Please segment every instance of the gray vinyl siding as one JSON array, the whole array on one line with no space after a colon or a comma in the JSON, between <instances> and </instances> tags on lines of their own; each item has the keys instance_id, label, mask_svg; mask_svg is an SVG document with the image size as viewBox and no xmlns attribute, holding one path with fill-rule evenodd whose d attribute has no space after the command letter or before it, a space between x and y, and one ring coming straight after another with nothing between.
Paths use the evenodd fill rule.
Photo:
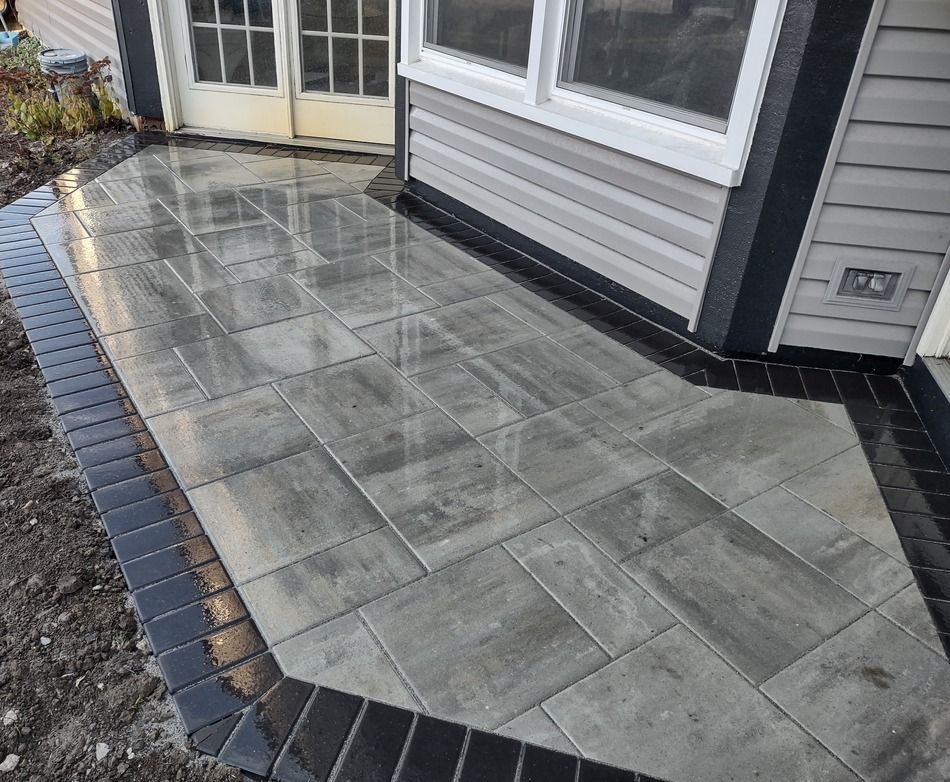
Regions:
<instances>
[{"instance_id":1,"label":"gray vinyl siding","mask_svg":"<svg viewBox=\"0 0 950 782\"><path fill-rule=\"evenodd\" d=\"M528 237L592 269L690 320L698 307L712 253L717 240L728 189L699 180L422 85L412 84L409 95L409 175L439 190Z\"/></svg>"},{"instance_id":2,"label":"gray vinyl siding","mask_svg":"<svg viewBox=\"0 0 950 782\"><path fill-rule=\"evenodd\" d=\"M23 25L42 40L48 47L61 47L81 50L94 59L109 58L112 64L113 88L118 97L124 101L125 97L121 59L111 0L18 0L17 5L18 16Z\"/></svg>"},{"instance_id":3,"label":"gray vinyl siding","mask_svg":"<svg viewBox=\"0 0 950 782\"><path fill-rule=\"evenodd\" d=\"M797 274L790 281L790 301L779 344L901 357L906 354L945 263L950 239L950 3L946 0L887 0L866 61L839 148L832 147L830 179L816 207L813 235L806 233ZM899 312L823 302L838 258L856 261L897 261L914 265L914 275Z\"/></svg>"}]
</instances>

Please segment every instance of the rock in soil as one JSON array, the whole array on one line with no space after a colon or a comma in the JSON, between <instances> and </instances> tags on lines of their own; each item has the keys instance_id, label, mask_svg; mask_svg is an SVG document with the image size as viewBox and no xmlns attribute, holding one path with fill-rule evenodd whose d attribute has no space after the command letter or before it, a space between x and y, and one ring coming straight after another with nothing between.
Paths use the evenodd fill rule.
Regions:
<instances>
[{"instance_id":1,"label":"rock in soil","mask_svg":"<svg viewBox=\"0 0 950 782\"><path fill-rule=\"evenodd\" d=\"M82 582L76 575L69 575L61 578L57 583L56 589L59 594L65 596L74 594L81 588Z\"/></svg>"},{"instance_id":2,"label":"rock in soil","mask_svg":"<svg viewBox=\"0 0 950 782\"><path fill-rule=\"evenodd\" d=\"M15 754L9 754L0 765L0 773L6 773L14 771L18 765L21 758Z\"/></svg>"},{"instance_id":3,"label":"rock in soil","mask_svg":"<svg viewBox=\"0 0 950 782\"><path fill-rule=\"evenodd\" d=\"M167 782L240 782L240 773L198 756L188 746L121 581L121 574L45 391L41 377L28 348L0 348L0 518L3 543L0 549L0 712L5 715L0 730L0 779L21 782ZM5 291L0 284L0 345L24 344L23 331ZM83 588L84 584L111 585L98 591ZM109 747L104 757L96 744Z\"/></svg>"}]
</instances>

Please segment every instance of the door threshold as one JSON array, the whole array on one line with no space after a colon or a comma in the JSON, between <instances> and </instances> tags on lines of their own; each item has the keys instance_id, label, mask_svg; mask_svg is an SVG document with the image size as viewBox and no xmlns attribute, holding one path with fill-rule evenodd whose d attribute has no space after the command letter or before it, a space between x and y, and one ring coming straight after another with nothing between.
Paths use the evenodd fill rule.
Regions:
<instances>
[{"instance_id":1,"label":"door threshold","mask_svg":"<svg viewBox=\"0 0 950 782\"><path fill-rule=\"evenodd\" d=\"M184 126L173 132L177 135L196 136L212 139L232 140L236 142L245 141L323 150L392 156L396 151L393 145L314 137L297 137L291 138L271 134L251 133L238 133L234 131Z\"/></svg>"}]
</instances>

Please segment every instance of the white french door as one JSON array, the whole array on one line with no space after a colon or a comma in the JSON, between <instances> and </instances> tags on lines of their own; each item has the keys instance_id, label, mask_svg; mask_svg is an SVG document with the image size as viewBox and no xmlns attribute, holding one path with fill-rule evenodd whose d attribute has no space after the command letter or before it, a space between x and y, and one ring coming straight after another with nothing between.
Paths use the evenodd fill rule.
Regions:
<instances>
[{"instance_id":1,"label":"white french door","mask_svg":"<svg viewBox=\"0 0 950 782\"><path fill-rule=\"evenodd\" d=\"M294 72L293 120L299 134L389 144L394 142L395 124L393 94L395 58L391 32L394 27L394 3L389 0L290 0L290 28L293 32L292 65ZM319 133L307 132L319 128Z\"/></svg>"},{"instance_id":2,"label":"white french door","mask_svg":"<svg viewBox=\"0 0 950 782\"><path fill-rule=\"evenodd\" d=\"M394 142L394 57L392 37L394 18L391 0L170 0L167 6L167 59L173 63L180 122L186 127L241 135L295 137L390 145Z\"/></svg>"}]
</instances>

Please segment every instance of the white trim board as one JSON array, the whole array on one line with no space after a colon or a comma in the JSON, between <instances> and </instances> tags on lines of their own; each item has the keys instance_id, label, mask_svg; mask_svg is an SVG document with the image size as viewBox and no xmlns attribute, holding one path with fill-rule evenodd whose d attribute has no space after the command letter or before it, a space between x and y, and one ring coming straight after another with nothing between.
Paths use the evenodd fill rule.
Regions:
<instances>
[{"instance_id":1,"label":"white trim board","mask_svg":"<svg viewBox=\"0 0 950 782\"><path fill-rule=\"evenodd\" d=\"M212 139L233 139L237 141L244 141L277 144L283 146L296 146L306 148L317 148L336 151L389 156L394 155L394 146L327 138L297 136L290 138L279 135L235 131L224 129L217 129L182 126L178 129L178 133L198 135Z\"/></svg>"},{"instance_id":2,"label":"white trim board","mask_svg":"<svg viewBox=\"0 0 950 782\"><path fill-rule=\"evenodd\" d=\"M157 71L165 128L169 131L174 131L181 127L180 110L177 97L176 78L172 48L168 38L169 22L166 15L166 4L160 0L147 0Z\"/></svg>"},{"instance_id":3,"label":"white trim board","mask_svg":"<svg viewBox=\"0 0 950 782\"><path fill-rule=\"evenodd\" d=\"M950 357L950 249L949 247L939 274L904 362L906 366L914 363L916 355L942 357Z\"/></svg>"}]
</instances>

